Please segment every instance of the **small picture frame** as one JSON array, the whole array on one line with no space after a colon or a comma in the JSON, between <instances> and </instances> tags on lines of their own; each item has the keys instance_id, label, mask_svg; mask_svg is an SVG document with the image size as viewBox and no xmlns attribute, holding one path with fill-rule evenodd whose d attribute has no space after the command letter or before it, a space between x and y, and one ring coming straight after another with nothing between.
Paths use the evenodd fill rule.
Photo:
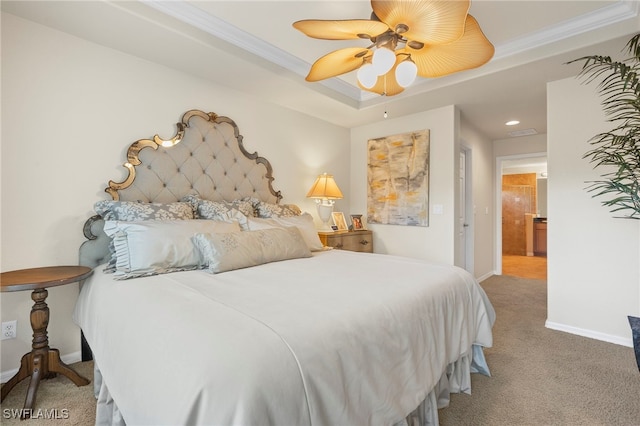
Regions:
<instances>
[{"instance_id":1,"label":"small picture frame","mask_svg":"<svg viewBox=\"0 0 640 426\"><path fill-rule=\"evenodd\" d=\"M354 231L359 230L364 230L365 228L362 219L362 214L354 214L352 215L351 216L352 228Z\"/></svg>"},{"instance_id":2,"label":"small picture frame","mask_svg":"<svg viewBox=\"0 0 640 426\"><path fill-rule=\"evenodd\" d=\"M332 212L332 218L336 227L337 227L337 231L348 231L348 229L345 217L343 213L341 212Z\"/></svg>"}]
</instances>

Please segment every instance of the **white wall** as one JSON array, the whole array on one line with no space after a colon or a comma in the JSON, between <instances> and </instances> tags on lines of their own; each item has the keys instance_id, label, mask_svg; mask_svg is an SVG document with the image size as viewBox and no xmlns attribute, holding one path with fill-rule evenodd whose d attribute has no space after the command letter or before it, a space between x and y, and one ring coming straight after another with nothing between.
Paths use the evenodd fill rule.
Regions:
<instances>
[{"instance_id":1,"label":"white wall","mask_svg":"<svg viewBox=\"0 0 640 426\"><path fill-rule=\"evenodd\" d=\"M455 255L454 235L455 227L455 191L459 142L457 138L458 113L454 105L398 118L382 119L376 123L351 129L351 192L350 213L365 213L367 209L367 143L369 139L426 129L430 129L430 183L429 204L432 211L434 205L442 205L444 214L440 215L430 214L428 227L368 224L368 228L374 231L374 252L379 253L400 255L453 264Z\"/></svg>"},{"instance_id":2,"label":"white wall","mask_svg":"<svg viewBox=\"0 0 640 426\"><path fill-rule=\"evenodd\" d=\"M589 162L581 157L591 148L587 141L597 133L610 130L612 123L606 123L595 87L582 85L578 79L570 78L548 83L548 214L552 219L548 225L548 327L630 346L631 334L626 315L640 315L640 221L614 218L598 198L594 199L585 189L587 181L598 179L603 170L594 170Z\"/></svg>"},{"instance_id":3,"label":"white wall","mask_svg":"<svg viewBox=\"0 0 640 426\"><path fill-rule=\"evenodd\" d=\"M494 273L494 221L495 213L494 204L494 172L495 164L493 152L493 142L474 128L462 116L460 132L462 146L471 150L471 172L473 216L469 222L473 232L473 239L474 243L473 252L474 275L479 279L487 278Z\"/></svg>"},{"instance_id":4,"label":"white wall","mask_svg":"<svg viewBox=\"0 0 640 426\"><path fill-rule=\"evenodd\" d=\"M352 129L351 136L351 198L350 213L365 213L367 209L367 141L370 139L423 129L430 129L430 215L428 227L417 227L371 224L367 226L374 231L374 252L407 256L460 265L461 261L457 255L458 237L457 208L458 156L461 146L470 150L472 165L472 192L474 211L472 223L474 247L472 256L475 277L487 278L493 271L494 236L493 185L494 162L492 142L472 127L462 118L454 105L403 117L382 119L377 123ZM443 205L443 215L437 215L433 213L433 205Z\"/></svg>"},{"instance_id":5,"label":"white wall","mask_svg":"<svg viewBox=\"0 0 640 426\"><path fill-rule=\"evenodd\" d=\"M78 246L83 242L82 227L96 201L110 198L103 191L109 179L120 181L126 176L123 164L127 147L137 139L150 137L157 133L166 138L175 135L175 125L185 111L196 108L231 117L239 126L247 150L257 152L271 161L274 169L274 188L283 192L285 202L296 203L315 215L315 205L304 197L318 174L329 170L340 183L346 199L337 202L337 209L344 210L349 204L350 131L226 88L71 36L4 13L2 17L2 154L1 186L2 190L1 225L1 271L61 264L78 264ZM79 349L79 330L70 320L78 289L77 283L50 289L47 301L51 310L49 337L52 347L60 348L61 354L77 358ZM31 349L29 314L32 304L29 292L1 294L2 321L18 319L18 339L1 341L1 372L17 369L21 355Z\"/></svg>"}]
</instances>

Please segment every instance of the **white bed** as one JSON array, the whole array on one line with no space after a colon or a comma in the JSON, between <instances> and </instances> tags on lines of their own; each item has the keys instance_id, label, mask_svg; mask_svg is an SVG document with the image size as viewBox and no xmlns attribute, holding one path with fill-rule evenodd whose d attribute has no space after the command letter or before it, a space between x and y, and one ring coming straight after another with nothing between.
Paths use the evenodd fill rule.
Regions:
<instances>
[{"instance_id":1,"label":"white bed","mask_svg":"<svg viewBox=\"0 0 640 426\"><path fill-rule=\"evenodd\" d=\"M304 255L294 255L289 247L283 261L253 261L252 266L212 274L208 269L188 270L129 278L103 272L111 256L102 218L93 217L84 228L90 240L81 247L81 263L96 266L93 276L84 283L73 315L93 353L96 367L97 424L310 425L347 425L438 424L437 408L447 404L449 392L470 392L470 373L489 373L481 348L493 345L491 330L495 317L490 301L472 276L460 268L400 257L333 250L310 251ZM111 182L107 191L117 200L172 203L195 191L204 199L229 201L252 195L273 209L282 197L271 186L271 167L265 159L245 152L237 128L231 119L189 110L178 127L178 134L166 144L159 138L134 143L128 154L130 176L122 183ZM229 149L231 138L239 155L225 156L222 166L200 159L197 164L209 183L192 171L187 161L164 161L168 153L184 144L187 154L170 154L184 160L203 150L199 144L207 144L207 158L220 158L219 145ZM221 176L238 175L238 181L221 186L211 174L211 169ZM313 249L300 227L300 245ZM242 237L261 232L246 226ZM241 189L253 172L258 177ZM146 169L152 175L139 177ZM246 158L251 164L239 166Z\"/></svg>"}]
</instances>

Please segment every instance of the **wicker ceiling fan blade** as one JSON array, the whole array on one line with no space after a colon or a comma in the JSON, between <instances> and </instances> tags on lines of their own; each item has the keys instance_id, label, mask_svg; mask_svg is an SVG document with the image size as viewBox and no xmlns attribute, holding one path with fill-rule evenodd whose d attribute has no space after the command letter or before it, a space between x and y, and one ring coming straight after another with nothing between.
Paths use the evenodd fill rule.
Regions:
<instances>
[{"instance_id":1,"label":"wicker ceiling fan blade","mask_svg":"<svg viewBox=\"0 0 640 426\"><path fill-rule=\"evenodd\" d=\"M365 39L369 39L385 32L389 29L383 22L361 19L359 20L303 20L295 22L293 26L306 35L313 38L329 40L340 40L357 39L361 38Z\"/></svg>"},{"instance_id":2,"label":"wicker ceiling fan blade","mask_svg":"<svg viewBox=\"0 0 640 426\"><path fill-rule=\"evenodd\" d=\"M420 49L413 49L408 45L400 51L410 54L418 69L418 76L432 78L439 77L461 71L478 67L486 63L493 57L495 49L483 33L477 21L472 16L468 14L464 36L455 42L444 45L426 45Z\"/></svg>"},{"instance_id":3,"label":"wicker ceiling fan blade","mask_svg":"<svg viewBox=\"0 0 640 426\"><path fill-rule=\"evenodd\" d=\"M395 75L396 68L403 59L399 57L397 57L395 65L385 75L379 76L374 86L370 88L363 87L358 80L358 86L363 90L369 91L380 95L393 96L399 94L405 89L397 83Z\"/></svg>"},{"instance_id":4,"label":"wicker ceiling fan blade","mask_svg":"<svg viewBox=\"0 0 640 426\"><path fill-rule=\"evenodd\" d=\"M306 79L307 81L314 82L337 76L354 70L360 67L363 63L365 57L371 54L370 50L366 48L357 47L353 48L345 48L334 51L318 59L312 66Z\"/></svg>"},{"instance_id":5,"label":"wicker ceiling fan blade","mask_svg":"<svg viewBox=\"0 0 640 426\"><path fill-rule=\"evenodd\" d=\"M406 39L418 41L431 45L436 44L450 43L462 37L464 32L465 22L470 6L470 0L371 0L371 5L376 16L393 30L400 33ZM406 26L406 31L398 30L399 26Z\"/></svg>"}]
</instances>

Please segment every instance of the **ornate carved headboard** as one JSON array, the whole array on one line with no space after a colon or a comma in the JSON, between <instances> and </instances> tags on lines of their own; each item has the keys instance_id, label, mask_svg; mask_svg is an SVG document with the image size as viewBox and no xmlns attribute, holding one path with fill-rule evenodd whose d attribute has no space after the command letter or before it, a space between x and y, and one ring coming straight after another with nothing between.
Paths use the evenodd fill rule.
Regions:
<instances>
[{"instance_id":1,"label":"ornate carved headboard","mask_svg":"<svg viewBox=\"0 0 640 426\"><path fill-rule=\"evenodd\" d=\"M129 174L123 182L110 181L105 191L110 194L113 200L166 203L178 201L187 195L196 194L205 199L216 201L231 201L249 196L266 202L277 203L282 199L281 191L275 191L272 186L273 177L270 163L256 153L248 153L243 145L243 139L235 122L229 118L191 109L185 113L177 126L177 133L170 139L163 139L157 135L150 139L142 139L135 142L128 148L126 167ZM99 216L93 216L84 224L84 234L87 239L80 248L80 264L93 267L105 262L109 255L109 239L103 232L104 221Z\"/></svg>"}]
</instances>

